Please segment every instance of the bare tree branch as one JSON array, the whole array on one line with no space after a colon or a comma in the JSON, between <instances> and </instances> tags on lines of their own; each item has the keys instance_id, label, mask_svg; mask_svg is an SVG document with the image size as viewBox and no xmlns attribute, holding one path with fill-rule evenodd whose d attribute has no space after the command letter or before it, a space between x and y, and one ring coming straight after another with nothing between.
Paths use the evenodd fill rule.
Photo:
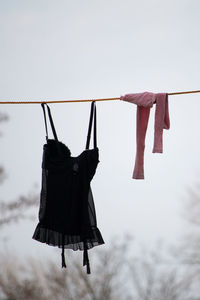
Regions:
<instances>
[{"instance_id":1,"label":"bare tree branch","mask_svg":"<svg viewBox=\"0 0 200 300\"><path fill-rule=\"evenodd\" d=\"M33 220L33 216L29 214L28 210L31 208L39 205L39 198L38 194L34 193L32 193L27 196L21 196L16 200L15 200L8 202L4 201L0 201L0 227L2 227L9 224L20 221L23 219L28 219Z\"/></svg>"}]
</instances>

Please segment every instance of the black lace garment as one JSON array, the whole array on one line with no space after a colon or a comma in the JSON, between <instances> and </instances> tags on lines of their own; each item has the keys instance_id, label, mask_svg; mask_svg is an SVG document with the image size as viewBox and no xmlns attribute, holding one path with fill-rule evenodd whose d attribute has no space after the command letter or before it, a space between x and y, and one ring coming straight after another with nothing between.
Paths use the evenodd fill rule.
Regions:
<instances>
[{"instance_id":1,"label":"black lace garment","mask_svg":"<svg viewBox=\"0 0 200 300\"><path fill-rule=\"evenodd\" d=\"M86 149L78 157L72 157L69 149L62 143L58 141L49 106L42 104L44 115L47 138L47 142L43 148L42 175L42 185L40 201L39 218L39 222L33 235L33 239L49 245L56 246L62 248L62 267L66 267L64 252L65 248L76 250L83 250L83 265L87 265L87 273L90 273L90 268L87 250L93 247L105 243L97 226L94 203L90 183L95 173L99 161L98 158L99 155L96 140L96 109L95 102L92 102L90 116L88 133L86 145ZM51 126L54 135L54 139L48 139L47 124L46 120L45 105L47 106L48 113ZM92 124L94 124L93 128L94 136L94 148L89 150L89 147Z\"/></svg>"}]
</instances>

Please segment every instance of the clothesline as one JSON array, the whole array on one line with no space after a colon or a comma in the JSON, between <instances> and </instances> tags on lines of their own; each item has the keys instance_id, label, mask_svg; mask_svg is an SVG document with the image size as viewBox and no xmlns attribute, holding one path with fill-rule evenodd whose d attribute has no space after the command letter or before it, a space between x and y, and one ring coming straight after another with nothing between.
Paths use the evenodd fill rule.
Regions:
<instances>
[{"instance_id":1,"label":"clothesline","mask_svg":"<svg viewBox=\"0 0 200 300\"><path fill-rule=\"evenodd\" d=\"M108 98L94 99L76 100L61 100L45 101L47 100L39 101L18 101L20 100L12 101L0 101L0 104L33 104L50 103L66 103L83 102L100 101L105 101L120 100L120 97L115 97L113 98ZM185 94L200 93L200 90L195 90L197 91L186 91L178 92L166 93L169 95L176 95Z\"/></svg>"}]
</instances>

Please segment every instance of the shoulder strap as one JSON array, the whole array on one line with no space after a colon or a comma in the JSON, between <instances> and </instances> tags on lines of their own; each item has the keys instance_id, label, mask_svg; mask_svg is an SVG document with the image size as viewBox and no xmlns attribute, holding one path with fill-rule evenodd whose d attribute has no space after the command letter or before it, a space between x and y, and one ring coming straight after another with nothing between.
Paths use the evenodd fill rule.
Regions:
<instances>
[{"instance_id":1,"label":"shoulder strap","mask_svg":"<svg viewBox=\"0 0 200 300\"><path fill-rule=\"evenodd\" d=\"M51 112L49 107L46 103L42 103L41 105L43 110L45 125L46 134L46 138L48 141L48 134L47 121L46 117L45 104L47 107L47 109L50 123L53 134L56 141L58 141L58 140L55 128L52 117Z\"/></svg>"},{"instance_id":2,"label":"shoulder strap","mask_svg":"<svg viewBox=\"0 0 200 300\"><path fill-rule=\"evenodd\" d=\"M87 139L86 144L86 149L89 149L91 133L92 127L92 123L94 123L93 128L93 136L94 148L98 147L97 146L97 134L96 130L97 132L96 125L96 105L95 101L92 101L91 106L90 116L89 123ZM93 118L94 116L94 120L93 122Z\"/></svg>"},{"instance_id":3,"label":"shoulder strap","mask_svg":"<svg viewBox=\"0 0 200 300\"><path fill-rule=\"evenodd\" d=\"M46 140L48 140L48 130L47 125L46 114L44 104L43 102L41 105L42 106L44 118L45 124L46 136Z\"/></svg>"}]
</instances>

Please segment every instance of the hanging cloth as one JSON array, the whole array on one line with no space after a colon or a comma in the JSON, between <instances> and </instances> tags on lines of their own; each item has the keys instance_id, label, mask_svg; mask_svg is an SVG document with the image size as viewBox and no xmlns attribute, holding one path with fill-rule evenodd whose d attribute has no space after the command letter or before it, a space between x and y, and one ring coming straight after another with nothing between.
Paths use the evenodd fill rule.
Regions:
<instances>
[{"instance_id":1,"label":"hanging cloth","mask_svg":"<svg viewBox=\"0 0 200 300\"><path fill-rule=\"evenodd\" d=\"M158 93L156 94L148 92L143 93L127 94L125 96L121 96L119 100L127 101L133 103L137 105L137 114L136 137L137 147L136 154L135 165L133 173L133 179L144 179L144 160L145 140L148 123L149 118L150 110L154 103L156 103L155 119L154 128L154 140L153 153L163 153L163 129L169 129L170 127L169 111L168 106L168 95L165 93Z\"/></svg>"},{"instance_id":2,"label":"hanging cloth","mask_svg":"<svg viewBox=\"0 0 200 300\"><path fill-rule=\"evenodd\" d=\"M83 265L87 267L87 273L90 274L90 268L88 254L88 249L105 243L97 226L95 207L90 183L96 171L99 160L99 151L97 146L96 127L96 107L95 102L92 102L90 115L88 132L86 144L86 148L78 157L72 157L68 147L58 140L54 124L49 106L43 103L42 107L44 115L47 142L43 147L42 174L42 183L39 213L39 221L32 238L43 243L47 243L48 245L57 246L62 249L61 258L62 256L62 267L66 267L64 249L83 250ZM47 108L51 128L53 133L54 139L49 139L48 134L45 105ZM93 139L94 145L93 149L89 149L92 127L93 125Z\"/></svg>"}]
</instances>

